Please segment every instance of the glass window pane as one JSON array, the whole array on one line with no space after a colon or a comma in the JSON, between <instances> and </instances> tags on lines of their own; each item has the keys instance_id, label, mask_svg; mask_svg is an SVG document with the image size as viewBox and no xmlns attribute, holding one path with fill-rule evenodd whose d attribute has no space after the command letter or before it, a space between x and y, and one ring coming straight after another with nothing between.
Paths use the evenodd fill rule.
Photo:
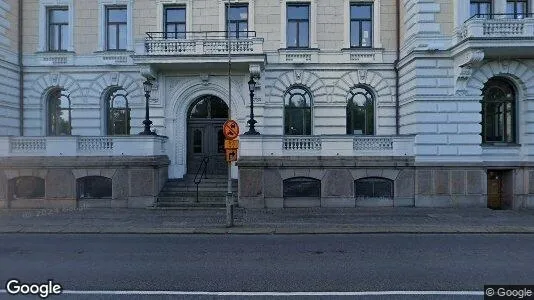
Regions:
<instances>
[{"instance_id":1,"label":"glass window pane","mask_svg":"<svg viewBox=\"0 0 534 300\"><path fill-rule=\"evenodd\" d=\"M370 5L352 5L351 8L351 19L370 19L372 15L372 10Z\"/></svg>"},{"instance_id":2,"label":"glass window pane","mask_svg":"<svg viewBox=\"0 0 534 300\"><path fill-rule=\"evenodd\" d=\"M231 20L248 20L248 6L241 6L235 7L237 6L231 6L229 10L228 18Z\"/></svg>"},{"instance_id":3,"label":"glass window pane","mask_svg":"<svg viewBox=\"0 0 534 300\"><path fill-rule=\"evenodd\" d=\"M356 21L352 21L354 22L351 22L351 46L354 47L360 46L360 23Z\"/></svg>"},{"instance_id":4,"label":"glass window pane","mask_svg":"<svg viewBox=\"0 0 534 300\"><path fill-rule=\"evenodd\" d=\"M309 33L308 22L300 22L299 25L299 47L308 47L309 45Z\"/></svg>"},{"instance_id":5,"label":"glass window pane","mask_svg":"<svg viewBox=\"0 0 534 300\"><path fill-rule=\"evenodd\" d=\"M51 25L49 29L49 50L53 51L55 50L59 50L59 26L57 25Z\"/></svg>"},{"instance_id":6,"label":"glass window pane","mask_svg":"<svg viewBox=\"0 0 534 300\"><path fill-rule=\"evenodd\" d=\"M483 14L489 14L491 13L490 8L490 4L488 3L481 3L480 6L480 13Z\"/></svg>"},{"instance_id":7,"label":"glass window pane","mask_svg":"<svg viewBox=\"0 0 534 300\"><path fill-rule=\"evenodd\" d=\"M242 37L247 37L248 25L246 22L240 22L239 25L239 36Z\"/></svg>"},{"instance_id":8,"label":"glass window pane","mask_svg":"<svg viewBox=\"0 0 534 300\"><path fill-rule=\"evenodd\" d=\"M297 23L295 22L290 22L289 24L288 22L287 33L287 47L297 47Z\"/></svg>"},{"instance_id":9,"label":"glass window pane","mask_svg":"<svg viewBox=\"0 0 534 300\"><path fill-rule=\"evenodd\" d=\"M61 25L60 30L61 28L61 50L67 50L68 48L69 42L68 25Z\"/></svg>"},{"instance_id":10,"label":"glass window pane","mask_svg":"<svg viewBox=\"0 0 534 300\"><path fill-rule=\"evenodd\" d=\"M68 10L52 9L54 10L50 10L50 23L68 23Z\"/></svg>"},{"instance_id":11,"label":"glass window pane","mask_svg":"<svg viewBox=\"0 0 534 300\"><path fill-rule=\"evenodd\" d=\"M514 11L515 3L511 2L507 2L506 9L506 13L509 14L514 14Z\"/></svg>"},{"instance_id":12,"label":"glass window pane","mask_svg":"<svg viewBox=\"0 0 534 300\"><path fill-rule=\"evenodd\" d=\"M298 6L294 5L289 5L287 8L287 18L290 19L295 19L308 20L309 18L309 7L306 5L302 5Z\"/></svg>"},{"instance_id":13,"label":"glass window pane","mask_svg":"<svg viewBox=\"0 0 534 300\"><path fill-rule=\"evenodd\" d=\"M108 25L108 32L107 36L108 44L108 49L117 49L118 47L117 42L117 38L116 25Z\"/></svg>"},{"instance_id":14,"label":"glass window pane","mask_svg":"<svg viewBox=\"0 0 534 300\"><path fill-rule=\"evenodd\" d=\"M321 181L313 178L298 177L294 178L287 179L283 181L283 190L284 188L283 195L285 197L320 197L321 193Z\"/></svg>"},{"instance_id":15,"label":"glass window pane","mask_svg":"<svg viewBox=\"0 0 534 300\"><path fill-rule=\"evenodd\" d=\"M228 23L229 35L229 36L235 38L237 34L236 30L237 26L237 24L235 23L230 23L229 25Z\"/></svg>"},{"instance_id":16,"label":"glass window pane","mask_svg":"<svg viewBox=\"0 0 534 300\"><path fill-rule=\"evenodd\" d=\"M199 129L195 129L193 133L193 152L196 153L202 153L202 131Z\"/></svg>"},{"instance_id":17,"label":"glass window pane","mask_svg":"<svg viewBox=\"0 0 534 300\"><path fill-rule=\"evenodd\" d=\"M371 44L372 38L372 23L368 21L363 21L362 24L362 42L361 46L364 47L369 47L373 44Z\"/></svg>"},{"instance_id":18,"label":"glass window pane","mask_svg":"<svg viewBox=\"0 0 534 300\"><path fill-rule=\"evenodd\" d=\"M58 135L70 135L70 111L68 110L60 110L59 113L59 117L58 121L59 129Z\"/></svg>"},{"instance_id":19,"label":"glass window pane","mask_svg":"<svg viewBox=\"0 0 534 300\"><path fill-rule=\"evenodd\" d=\"M121 24L120 26L119 24L119 49L126 49L127 47L127 28L125 24Z\"/></svg>"},{"instance_id":20,"label":"glass window pane","mask_svg":"<svg viewBox=\"0 0 534 300\"><path fill-rule=\"evenodd\" d=\"M108 22L121 22L126 23L127 21L127 9L125 8L109 8L108 11Z\"/></svg>"},{"instance_id":21,"label":"glass window pane","mask_svg":"<svg viewBox=\"0 0 534 300\"><path fill-rule=\"evenodd\" d=\"M470 6L470 13L471 17L477 15L478 13L478 7L477 3L471 3Z\"/></svg>"},{"instance_id":22,"label":"glass window pane","mask_svg":"<svg viewBox=\"0 0 534 300\"><path fill-rule=\"evenodd\" d=\"M524 18L526 13L527 13L527 3L525 2L521 2L517 4L517 13L516 18L520 19Z\"/></svg>"},{"instance_id":23,"label":"glass window pane","mask_svg":"<svg viewBox=\"0 0 534 300\"><path fill-rule=\"evenodd\" d=\"M166 11L166 22L177 22L175 23L181 22L185 22L186 15L185 8L167 8Z\"/></svg>"},{"instance_id":24,"label":"glass window pane","mask_svg":"<svg viewBox=\"0 0 534 300\"><path fill-rule=\"evenodd\" d=\"M208 118L208 100L206 99L202 99L194 106L190 114L190 118Z\"/></svg>"}]
</instances>

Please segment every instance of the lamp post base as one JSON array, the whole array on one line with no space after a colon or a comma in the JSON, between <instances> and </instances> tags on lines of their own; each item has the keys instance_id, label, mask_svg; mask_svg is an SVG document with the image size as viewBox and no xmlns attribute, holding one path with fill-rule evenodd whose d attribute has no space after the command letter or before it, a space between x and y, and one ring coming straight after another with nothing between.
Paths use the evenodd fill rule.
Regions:
<instances>
[{"instance_id":1,"label":"lamp post base","mask_svg":"<svg viewBox=\"0 0 534 300\"><path fill-rule=\"evenodd\" d=\"M251 117L247 123L249 124L249 130L243 134L246 135L260 135L260 133L259 132L255 130L255 124L258 122L252 118L254 117Z\"/></svg>"}]
</instances>

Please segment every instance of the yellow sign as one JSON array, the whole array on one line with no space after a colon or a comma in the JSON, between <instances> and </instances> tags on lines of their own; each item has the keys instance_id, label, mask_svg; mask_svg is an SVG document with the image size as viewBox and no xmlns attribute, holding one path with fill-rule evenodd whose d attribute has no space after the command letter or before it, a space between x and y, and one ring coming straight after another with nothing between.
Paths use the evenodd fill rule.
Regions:
<instances>
[{"instance_id":1,"label":"yellow sign","mask_svg":"<svg viewBox=\"0 0 534 300\"><path fill-rule=\"evenodd\" d=\"M237 149L227 149L226 152L226 161L228 162L237 161Z\"/></svg>"},{"instance_id":2,"label":"yellow sign","mask_svg":"<svg viewBox=\"0 0 534 300\"><path fill-rule=\"evenodd\" d=\"M230 140L226 139L225 141L224 148L227 149L238 149L239 147L239 140Z\"/></svg>"}]
</instances>

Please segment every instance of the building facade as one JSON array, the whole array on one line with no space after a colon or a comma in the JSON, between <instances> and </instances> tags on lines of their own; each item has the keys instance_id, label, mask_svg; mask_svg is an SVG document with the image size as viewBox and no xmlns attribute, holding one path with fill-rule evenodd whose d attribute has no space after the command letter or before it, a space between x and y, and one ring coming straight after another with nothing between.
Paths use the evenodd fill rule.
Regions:
<instances>
[{"instance_id":1,"label":"building facade","mask_svg":"<svg viewBox=\"0 0 534 300\"><path fill-rule=\"evenodd\" d=\"M240 135L239 160L232 165L232 178L239 180L239 205L246 208L323 206L330 207L381 206L526 208L534 207L534 0L239 0L235 1L217 0L0 0L0 66L5 79L0 82L0 207L76 207L88 202L105 207L152 207L166 181L195 175L202 167L210 177L226 174L222 125L229 117L239 122L242 133L248 130L250 107L249 79L254 79L253 97L256 128L261 135ZM149 92L150 119L156 135L140 135L145 117L145 93L142 81L149 79L153 84Z\"/></svg>"}]
</instances>

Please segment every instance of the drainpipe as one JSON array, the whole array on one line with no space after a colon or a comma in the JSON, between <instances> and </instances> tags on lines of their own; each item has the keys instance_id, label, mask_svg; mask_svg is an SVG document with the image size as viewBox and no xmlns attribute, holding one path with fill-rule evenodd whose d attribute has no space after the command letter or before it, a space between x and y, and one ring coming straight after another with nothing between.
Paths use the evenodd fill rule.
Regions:
<instances>
[{"instance_id":1,"label":"drainpipe","mask_svg":"<svg viewBox=\"0 0 534 300\"><path fill-rule=\"evenodd\" d=\"M23 104L24 100L24 78L22 65L23 65L22 58L23 60L23 32L22 28L23 24L23 1L19 1L18 10L18 56L19 78L19 118L20 136L24 136L24 108Z\"/></svg>"},{"instance_id":2,"label":"drainpipe","mask_svg":"<svg viewBox=\"0 0 534 300\"><path fill-rule=\"evenodd\" d=\"M396 59L394 63L395 79L395 109L396 131L396 135L400 135L400 116L399 109L400 111L399 96L399 71L398 67L400 58L400 0L396 0Z\"/></svg>"}]
</instances>

